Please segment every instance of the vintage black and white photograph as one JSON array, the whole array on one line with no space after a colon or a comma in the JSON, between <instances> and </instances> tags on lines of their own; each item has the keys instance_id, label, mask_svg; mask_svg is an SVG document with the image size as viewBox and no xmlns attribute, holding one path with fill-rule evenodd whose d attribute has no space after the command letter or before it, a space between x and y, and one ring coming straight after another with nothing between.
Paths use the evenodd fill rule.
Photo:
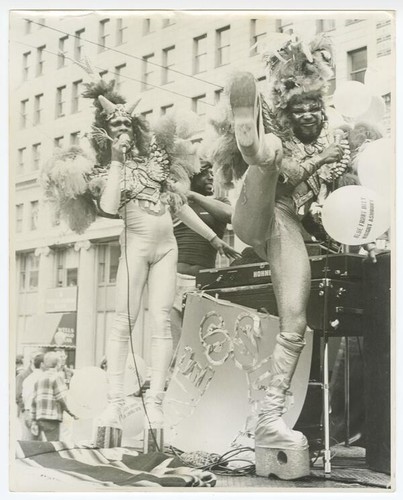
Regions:
<instances>
[{"instance_id":1,"label":"vintage black and white photograph","mask_svg":"<svg viewBox=\"0 0 403 500\"><path fill-rule=\"evenodd\" d=\"M393 492L395 487L394 444L393 287L395 185L395 12L386 10L289 11L269 10L57 10L13 10L9 11L9 149L10 305L9 487L12 492L66 492L213 491L294 491Z\"/></svg>"}]
</instances>

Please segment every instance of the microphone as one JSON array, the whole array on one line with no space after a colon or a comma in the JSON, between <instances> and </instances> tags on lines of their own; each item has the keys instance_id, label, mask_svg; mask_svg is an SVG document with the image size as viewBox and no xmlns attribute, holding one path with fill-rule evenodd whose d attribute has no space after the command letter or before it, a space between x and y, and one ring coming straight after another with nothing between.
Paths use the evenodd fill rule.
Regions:
<instances>
[{"instance_id":1,"label":"microphone","mask_svg":"<svg viewBox=\"0 0 403 500\"><path fill-rule=\"evenodd\" d=\"M126 154L129 148L131 141L130 137L127 133L123 133L119 136L119 140L124 142L126 143L122 145L122 150L124 154Z\"/></svg>"}]
</instances>

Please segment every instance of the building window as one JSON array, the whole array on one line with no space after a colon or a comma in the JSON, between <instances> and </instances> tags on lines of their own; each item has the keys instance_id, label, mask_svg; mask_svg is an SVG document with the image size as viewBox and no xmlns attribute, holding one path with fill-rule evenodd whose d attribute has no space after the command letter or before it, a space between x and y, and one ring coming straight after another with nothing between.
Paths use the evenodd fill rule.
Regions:
<instances>
[{"instance_id":1,"label":"building window","mask_svg":"<svg viewBox=\"0 0 403 500\"><path fill-rule=\"evenodd\" d=\"M46 19L44 18L39 18L38 21L38 30L43 28L44 27L46 23Z\"/></svg>"},{"instance_id":2,"label":"building window","mask_svg":"<svg viewBox=\"0 0 403 500\"><path fill-rule=\"evenodd\" d=\"M57 148L63 148L64 136L59 136L54 139L54 147Z\"/></svg>"},{"instance_id":3,"label":"building window","mask_svg":"<svg viewBox=\"0 0 403 500\"><path fill-rule=\"evenodd\" d=\"M28 99L26 99L21 101L20 102L20 128L26 128L27 124L27 115Z\"/></svg>"},{"instance_id":4,"label":"building window","mask_svg":"<svg viewBox=\"0 0 403 500\"><path fill-rule=\"evenodd\" d=\"M207 70L207 33L193 39L193 74L201 73Z\"/></svg>"},{"instance_id":5,"label":"building window","mask_svg":"<svg viewBox=\"0 0 403 500\"><path fill-rule=\"evenodd\" d=\"M112 284L116 283L116 279L119 260L120 254L120 247L118 242L112 242L107 244L99 246L98 273L98 284Z\"/></svg>"},{"instance_id":6,"label":"building window","mask_svg":"<svg viewBox=\"0 0 403 500\"><path fill-rule=\"evenodd\" d=\"M152 22L151 18L145 18L143 21L143 36L151 33L152 31Z\"/></svg>"},{"instance_id":7,"label":"building window","mask_svg":"<svg viewBox=\"0 0 403 500\"><path fill-rule=\"evenodd\" d=\"M41 117L43 98L43 94L40 94L35 96L34 105L34 125L38 125L41 121Z\"/></svg>"},{"instance_id":8,"label":"building window","mask_svg":"<svg viewBox=\"0 0 403 500\"><path fill-rule=\"evenodd\" d=\"M23 173L25 169L26 157L26 148L24 147L18 149L18 174L22 174Z\"/></svg>"},{"instance_id":9,"label":"building window","mask_svg":"<svg viewBox=\"0 0 403 500\"><path fill-rule=\"evenodd\" d=\"M108 31L109 27L110 20L109 18L107 19L101 20L99 24L99 52L103 51L103 50L107 49L107 40L110 35Z\"/></svg>"},{"instance_id":10,"label":"building window","mask_svg":"<svg viewBox=\"0 0 403 500\"><path fill-rule=\"evenodd\" d=\"M32 21L28 20L25 20L25 33L26 35L31 34L32 30Z\"/></svg>"},{"instance_id":11,"label":"building window","mask_svg":"<svg viewBox=\"0 0 403 500\"><path fill-rule=\"evenodd\" d=\"M162 21L162 28L165 28L174 25L175 23L173 19L174 18L163 18Z\"/></svg>"},{"instance_id":12,"label":"building window","mask_svg":"<svg viewBox=\"0 0 403 500\"><path fill-rule=\"evenodd\" d=\"M116 30L116 45L120 45L124 43L126 43L125 34L125 30L127 30L127 26L124 26L123 22L123 18L119 18L117 19Z\"/></svg>"},{"instance_id":13,"label":"building window","mask_svg":"<svg viewBox=\"0 0 403 500\"><path fill-rule=\"evenodd\" d=\"M33 171L34 170L38 170L40 166L41 156L41 143L37 143L32 146Z\"/></svg>"},{"instance_id":14,"label":"building window","mask_svg":"<svg viewBox=\"0 0 403 500\"><path fill-rule=\"evenodd\" d=\"M122 64L120 65L115 67L115 85L116 91L122 93L122 84L123 86L122 77L122 73L125 69L126 68L126 64Z\"/></svg>"},{"instance_id":15,"label":"building window","mask_svg":"<svg viewBox=\"0 0 403 500\"><path fill-rule=\"evenodd\" d=\"M108 70L103 70L99 72L100 77L102 78L108 74Z\"/></svg>"},{"instance_id":16,"label":"building window","mask_svg":"<svg viewBox=\"0 0 403 500\"><path fill-rule=\"evenodd\" d=\"M214 100L215 104L219 104L221 101L224 89L214 90Z\"/></svg>"},{"instance_id":17,"label":"building window","mask_svg":"<svg viewBox=\"0 0 403 500\"><path fill-rule=\"evenodd\" d=\"M320 19L316 21L316 33L319 33L332 31L336 29L336 21L333 19Z\"/></svg>"},{"instance_id":18,"label":"building window","mask_svg":"<svg viewBox=\"0 0 403 500\"><path fill-rule=\"evenodd\" d=\"M31 201L30 204L30 230L36 230L38 225L38 219L39 205L39 201Z\"/></svg>"},{"instance_id":19,"label":"building window","mask_svg":"<svg viewBox=\"0 0 403 500\"><path fill-rule=\"evenodd\" d=\"M229 64L230 60L230 26L226 26L226 27L216 30L216 67L224 65Z\"/></svg>"},{"instance_id":20,"label":"building window","mask_svg":"<svg viewBox=\"0 0 403 500\"><path fill-rule=\"evenodd\" d=\"M44 52L46 48L46 45L42 46L37 48L37 59L36 76L40 76L43 74L44 68Z\"/></svg>"},{"instance_id":21,"label":"building window","mask_svg":"<svg viewBox=\"0 0 403 500\"><path fill-rule=\"evenodd\" d=\"M173 82L173 76L171 70L174 65L174 56L175 46L170 47L162 50L162 62L163 66L162 71L162 84L165 84Z\"/></svg>"},{"instance_id":22,"label":"building window","mask_svg":"<svg viewBox=\"0 0 403 500\"><path fill-rule=\"evenodd\" d=\"M20 290L31 291L37 290L38 286L39 264L40 257L36 256L34 252L30 252L21 255L20 260L20 279L19 288Z\"/></svg>"},{"instance_id":23,"label":"building window","mask_svg":"<svg viewBox=\"0 0 403 500\"><path fill-rule=\"evenodd\" d=\"M71 111L72 113L76 113L79 111L80 97L82 80L79 80L72 83L72 95L71 100L72 98L71 107Z\"/></svg>"},{"instance_id":24,"label":"building window","mask_svg":"<svg viewBox=\"0 0 403 500\"><path fill-rule=\"evenodd\" d=\"M85 28L82 29L75 32L74 51L74 56L75 60L79 61L82 59L83 55L82 53L83 49L83 42L82 37L85 32Z\"/></svg>"},{"instance_id":25,"label":"building window","mask_svg":"<svg viewBox=\"0 0 403 500\"><path fill-rule=\"evenodd\" d=\"M29 51L23 54L23 79L24 81L28 80L29 76L29 70L31 54L31 51Z\"/></svg>"},{"instance_id":26,"label":"building window","mask_svg":"<svg viewBox=\"0 0 403 500\"><path fill-rule=\"evenodd\" d=\"M78 146L80 142L80 132L78 131L70 134L70 145L73 145Z\"/></svg>"},{"instance_id":27,"label":"building window","mask_svg":"<svg viewBox=\"0 0 403 500\"><path fill-rule=\"evenodd\" d=\"M206 105L205 101L206 97L206 93L192 98L192 111L199 115L200 116L204 116L206 113Z\"/></svg>"},{"instance_id":28,"label":"building window","mask_svg":"<svg viewBox=\"0 0 403 500\"><path fill-rule=\"evenodd\" d=\"M17 204L16 207L16 231L17 233L21 233L23 230L23 220L24 204Z\"/></svg>"},{"instance_id":29,"label":"building window","mask_svg":"<svg viewBox=\"0 0 403 500\"><path fill-rule=\"evenodd\" d=\"M79 253L74 250L74 248L59 248L55 250L56 273L56 287L62 287L77 286L78 282L78 273Z\"/></svg>"},{"instance_id":30,"label":"building window","mask_svg":"<svg viewBox=\"0 0 403 500\"><path fill-rule=\"evenodd\" d=\"M167 114L168 113L173 110L173 104L168 104L170 105L161 106L160 111L161 116L163 116Z\"/></svg>"},{"instance_id":31,"label":"building window","mask_svg":"<svg viewBox=\"0 0 403 500\"><path fill-rule=\"evenodd\" d=\"M142 90L147 90L151 88L150 84L152 79L153 79L154 67L153 65L154 53L143 57L142 76Z\"/></svg>"},{"instance_id":32,"label":"building window","mask_svg":"<svg viewBox=\"0 0 403 500\"><path fill-rule=\"evenodd\" d=\"M367 66L367 47L362 48L348 52L348 58L349 72L350 80L358 81L364 84L364 79Z\"/></svg>"},{"instance_id":33,"label":"building window","mask_svg":"<svg viewBox=\"0 0 403 500\"><path fill-rule=\"evenodd\" d=\"M149 122L151 122L153 117L153 110L149 110L142 112L141 115L143 118Z\"/></svg>"},{"instance_id":34,"label":"building window","mask_svg":"<svg viewBox=\"0 0 403 500\"><path fill-rule=\"evenodd\" d=\"M260 19L251 19L250 24L250 41L252 49L251 51L251 55L255 55L260 53L262 49L261 45L266 35L266 20Z\"/></svg>"},{"instance_id":35,"label":"building window","mask_svg":"<svg viewBox=\"0 0 403 500\"><path fill-rule=\"evenodd\" d=\"M293 26L293 22L289 22L285 20L280 19L276 19L276 32L288 34L290 35L294 33Z\"/></svg>"},{"instance_id":36,"label":"building window","mask_svg":"<svg viewBox=\"0 0 403 500\"><path fill-rule=\"evenodd\" d=\"M65 66L66 58L65 56L66 52L66 41L68 40L68 36L64 36L64 37L59 38L59 44L58 63L58 68Z\"/></svg>"},{"instance_id":37,"label":"building window","mask_svg":"<svg viewBox=\"0 0 403 500\"><path fill-rule=\"evenodd\" d=\"M61 86L63 87L58 87L56 90L56 118L64 116L65 112L65 103L66 99L65 98L66 90L66 86Z\"/></svg>"}]
</instances>

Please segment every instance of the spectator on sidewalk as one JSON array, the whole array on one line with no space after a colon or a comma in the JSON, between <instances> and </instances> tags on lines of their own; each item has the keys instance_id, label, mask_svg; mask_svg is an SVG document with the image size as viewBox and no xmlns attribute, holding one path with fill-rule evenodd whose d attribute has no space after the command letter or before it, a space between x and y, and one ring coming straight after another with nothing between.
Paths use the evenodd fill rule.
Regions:
<instances>
[{"instance_id":1,"label":"spectator on sidewalk","mask_svg":"<svg viewBox=\"0 0 403 500\"><path fill-rule=\"evenodd\" d=\"M33 372L23 381L22 386L22 398L24 406L24 411L23 413L25 425L23 427L21 439L24 440L37 440L39 436L34 436L31 431L30 424L32 420L31 413L32 399L33 399L35 383L40 377L43 372L44 353L37 353L33 359Z\"/></svg>"},{"instance_id":2,"label":"spectator on sidewalk","mask_svg":"<svg viewBox=\"0 0 403 500\"><path fill-rule=\"evenodd\" d=\"M32 424L38 424L39 434L48 441L58 441L60 436L60 425L63 420L63 413L65 412L76 418L68 408L66 400L67 387L59 370L59 355L54 352L47 352L44 357L44 371L35 383L31 409L32 415Z\"/></svg>"}]
</instances>

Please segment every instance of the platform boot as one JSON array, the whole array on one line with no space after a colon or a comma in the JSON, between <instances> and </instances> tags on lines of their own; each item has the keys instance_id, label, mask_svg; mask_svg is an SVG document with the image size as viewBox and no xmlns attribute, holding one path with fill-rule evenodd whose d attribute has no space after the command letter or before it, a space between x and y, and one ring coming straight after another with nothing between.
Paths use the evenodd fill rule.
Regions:
<instances>
[{"instance_id":1,"label":"platform boot","mask_svg":"<svg viewBox=\"0 0 403 500\"><path fill-rule=\"evenodd\" d=\"M238 72L232 78L229 85L229 98L234 120L234 127L237 145L245 162L249 165L257 165L278 171L282 156L282 147L280 139L271 133L265 134L263 122L261 103L254 76L248 72Z\"/></svg>"},{"instance_id":2,"label":"platform boot","mask_svg":"<svg viewBox=\"0 0 403 500\"><path fill-rule=\"evenodd\" d=\"M304 337L295 333L282 332L277 335L275 348L270 359L270 380L265 397L262 402L255 433L256 475L268 477L272 473L281 479L290 480L306 476L310 474L309 451L307 439L301 432L292 430L287 425L281 417L285 410L285 402L300 354L305 344Z\"/></svg>"}]
</instances>

